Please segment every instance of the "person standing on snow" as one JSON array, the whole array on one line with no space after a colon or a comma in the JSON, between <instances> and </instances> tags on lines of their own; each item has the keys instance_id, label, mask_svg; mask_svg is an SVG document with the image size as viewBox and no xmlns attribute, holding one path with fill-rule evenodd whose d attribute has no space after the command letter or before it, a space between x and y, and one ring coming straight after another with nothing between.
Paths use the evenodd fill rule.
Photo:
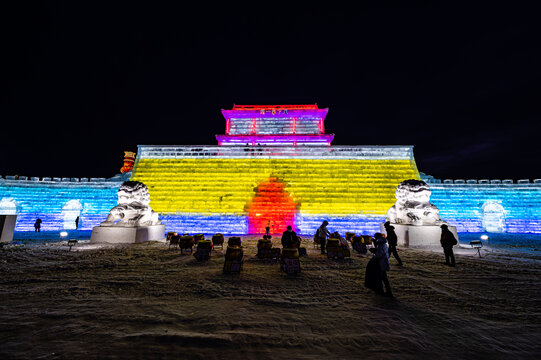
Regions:
<instances>
[{"instance_id":1,"label":"person standing on snow","mask_svg":"<svg viewBox=\"0 0 541 360\"><path fill-rule=\"evenodd\" d=\"M327 237L331 235L329 231L326 227L329 223L325 220L322 224L318 229L316 235L319 239L320 244L321 254L325 254L325 250L326 242Z\"/></svg>"},{"instance_id":2,"label":"person standing on snow","mask_svg":"<svg viewBox=\"0 0 541 360\"><path fill-rule=\"evenodd\" d=\"M387 237L389 257L390 259L391 254L393 255L398 262L398 266L402 266L403 264L401 259L398 254L397 249L397 236L394 229L395 229L390 223L388 220L384 225L387 235Z\"/></svg>"},{"instance_id":3,"label":"person standing on snow","mask_svg":"<svg viewBox=\"0 0 541 360\"><path fill-rule=\"evenodd\" d=\"M376 233L374 237L375 237L375 250L374 257L378 259L380 268L380 277L385 287L386 292L380 291L376 291L380 294L389 297L393 297L393 296L388 278L387 273L390 269L389 254L389 250L387 245L387 241L384 236L380 233Z\"/></svg>"},{"instance_id":4,"label":"person standing on snow","mask_svg":"<svg viewBox=\"0 0 541 360\"><path fill-rule=\"evenodd\" d=\"M444 224L440 227L442 232L441 235L440 243L444 250L445 258L445 264L450 266L455 267L455 259L453 251L453 246L459 244L455 237L453 233L448 229L448 225Z\"/></svg>"}]
</instances>

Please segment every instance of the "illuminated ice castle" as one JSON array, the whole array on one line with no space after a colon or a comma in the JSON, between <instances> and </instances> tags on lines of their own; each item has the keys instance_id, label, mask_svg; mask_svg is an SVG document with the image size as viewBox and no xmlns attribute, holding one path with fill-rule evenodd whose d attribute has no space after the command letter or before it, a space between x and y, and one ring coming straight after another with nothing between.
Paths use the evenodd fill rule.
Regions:
<instances>
[{"instance_id":1,"label":"illuminated ice castle","mask_svg":"<svg viewBox=\"0 0 541 360\"><path fill-rule=\"evenodd\" d=\"M325 218L336 228L365 233L377 227L394 201L394 189L404 179L419 178L411 146L330 146L334 135L324 134L324 122L328 109L319 109L316 104L295 106L234 106L232 110L222 110L226 123L226 134L217 136L219 146L140 146L132 179L146 183L151 192L153 209L162 214L163 222L189 232L207 232L217 229L229 233L263 233L268 224L273 232L281 232L289 224L302 234L313 233Z\"/></svg>"},{"instance_id":2,"label":"illuminated ice castle","mask_svg":"<svg viewBox=\"0 0 541 360\"><path fill-rule=\"evenodd\" d=\"M341 232L371 233L378 231L388 209L395 203L395 187L405 179L423 179L431 186L432 201L440 210L441 217L462 231L529 232L541 232L541 181L473 180L437 180L418 172L411 146L332 146L334 134L325 134L324 120L329 109L321 109L316 105L237 106L222 112L226 121L225 134L216 136L218 146L158 146L140 145L130 179L145 183L149 188L152 208L159 213L167 231L234 234L263 233L266 226L270 226L273 233L281 232L290 224L301 234L312 235L323 220L328 220L332 229ZM32 230L33 221L39 216L43 221L43 229L58 230L72 225L74 216L80 216L83 229L90 229L106 217L109 209L115 205L115 193L124 178L120 176L107 180L98 179L82 182L77 179L0 179L0 211L20 214L16 230Z\"/></svg>"}]
</instances>

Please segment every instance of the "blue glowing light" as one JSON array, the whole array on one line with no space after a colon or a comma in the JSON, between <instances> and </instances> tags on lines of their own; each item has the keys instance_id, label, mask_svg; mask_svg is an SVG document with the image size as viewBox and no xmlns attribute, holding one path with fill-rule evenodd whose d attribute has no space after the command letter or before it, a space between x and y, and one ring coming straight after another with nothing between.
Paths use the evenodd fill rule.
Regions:
<instances>
[{"instance_id":1,"label":"blue glowing light","mask_svg":"<svg viewBox=\"0 0 541 360\"><path fill-rule=\"evenodd\" d=\"M471 180L469 184L460 182L436 183L428 183L432 191L431 202L439 208L441 218L455 226L459 232L521 233L541 233L541 183L514 183L510 182L504 183L477 181Z\"/></svg>"},{"instance_id":2,"label":"blue glowing light","mask_svg":"<svg viewBox=\"0 0 541 360\"><path fill-rule=\"evenodd\" d=\"M0 214L17 214L16 231L35 231L34 225L37 219L41 219L41 231L73 230L76 226L75 220L79 215L78 230L90 230L101 222L105 220L110 209L117 204L117 191L121 183L128 178L127 176L109 179L97 179L92 181L76 182L71 179L53 181L48 179L42 180L24 180L0 179Z\"/></svg>"}]
</instances>

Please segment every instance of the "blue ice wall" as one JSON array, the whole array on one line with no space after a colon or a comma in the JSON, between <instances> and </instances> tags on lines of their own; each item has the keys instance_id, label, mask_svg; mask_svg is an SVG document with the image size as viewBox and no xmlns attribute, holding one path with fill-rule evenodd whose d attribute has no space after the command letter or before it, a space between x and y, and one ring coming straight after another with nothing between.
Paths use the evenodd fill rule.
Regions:
<instances>
[{"instance_id":1,"label":"blue ice wall","mask_svg":"<svg viewBox=\"0 0 541 360\"><path fill-rule=\"evenodd\" d=\"M331 233L337 231L343 235L347 232L353 232L360 235L363 234L373 234L380 231L380 224L386 221L384 216L370 216L358 214L360 215L339 216L325 215L304 215L298 216L296 226L300 234L313 236L324 220L329 221L328 229Z\"/></svg>"},{"instance_id":2,"label":"blue ice wall","mask_svg":"<svg viewBox=\"0 0 541 360\"><path fill-rule=\"evenodd\" d=\"M117 205L117 191L121 183L129 179L129 173L108 179L97 178L93 179L63 178L36 178L28 179L24 177L17 179L13 177L0 178L0 214L17 214L16 231L33 231L36 218L42 219L41 230L46 231L70 229L75 229L75 218L79 215L79 230L90 230L106 219L110 209Z\"/></svg>"},{"instance_id":3,"label":"blue ice wall","mask_svg":"<svg viewBox=\"0 0 541 360\"><path fill-rule=\"evenodd\" d=\"M445 181L424 178L432 190L431 202L439 208L442 219L457 227L458 232L497 232L520 233L541 233L541 180L535 180L531 182L527 180L520 180L514 184L512 180L443 180Z\"/></svg>"},{"instance_id":4,"label":"blue ice wall","mask_svg":"<svg viewBox=\"0 0 541 360\"><path fill-rule=\"evenodd\" d=\"M219 232L225 235L233 235L246 234L248 231L248 216L222 215L180 214L171 215L160 215L160 219L165 226L167 232L172 231L183 233L208 233L209 229L215 229L215 232ZM380 231L380 224L384 222L385 218L381 216L366 216L362 215L354 216L306 216L300 214L296 216L296 226L298 235L313 236L323 221L326 219L329 223L328 229L333 232L337 231L343 234L348 231L354 232L358 234L372 234ZM285 228L279 228L275 229L271 229L271 233L280 233L286 230Z\"/></svg>"},{"instance_id":5,"label":"blue ice wall","mask_svg":"<svg viewBox=\"0 0 541 360\"><path fill-rule=\"evenodd\" d=\"M129 179L130 173L108 179L85 179L55 178L31 179L21 178L17 180L13 177L0 178L0 214L18 214L16 231L34 231L34 221L39 217L42 221L42 231L55 231L75 228L75 218L79 215L79 230L90 230L106 218L110 209L117 205L117 191L121 183ZM541 180L520 180L515 183L509 180L447 180L441 181L422 174L423 178L429 185L432 191L431 202L439 208L441 217L452 225L457 226L459 232L482 232L541 233ZM190 214L178 214L173 216L165 215L160 217L167 230L194 233L203 232L204 228L214 228L225 234L244 234L247 228L247 216L206 216ZM379 224L385 220L382 216L360 215L356 216L340 217L297 216L297 227L303 235L312 235L324 219L330 221L329 229L343 233L350 231L364 234L379 231Z\"/></svg>"}]
</instances>

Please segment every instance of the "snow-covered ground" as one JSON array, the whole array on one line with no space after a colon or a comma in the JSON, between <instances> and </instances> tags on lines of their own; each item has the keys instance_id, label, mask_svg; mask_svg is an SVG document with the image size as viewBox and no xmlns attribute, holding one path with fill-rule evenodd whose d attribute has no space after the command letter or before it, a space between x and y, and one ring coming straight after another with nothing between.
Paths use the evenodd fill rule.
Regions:
<instances>
[{"instance_id":1,"label":"snow-covered ground","mask_svg":"<svg viewBox=\"0 0 541 360\"><path fill-rule=\"evenodd\" d=\"M541 234L525 234L503 233L499 234L495 233L459 233L459 240L461 245L470 248L469 242L473 240L480 240L482 235L487 235L489 240L483 240L485 251L506 250L525 252L539 252L538 256L541 252ZM19 231L14 233L14 243L29 245L56 242L68 239L86 240L90 239L91 234L91 230L66 230L67 234L64 239L60 235L60 231L24 232Z\"/></svg>"},{"instance_id":2,"label":"snow-covered ground","mask_svg":"<svg viewBox=\"0 0 541 360\"><path fill-rule=\"evenodd\" d=\"M442 251L400 250L405 266L399 268L393 258L389 276L395 295L394 299L379 297L363 286L364 269L370 257L354 254L350 260L334 261L322 256L307 242L308 256L301 259L302 273L294 278L280 272L278 263L256 259L256 238L243 237L245 252L244 269L240 275L222 274L223 250L216 250L208 263L197 263L194 257L157 243L116 248L93 246L82 240L69 252L65 242L50 243L25 241L19 245L7 245L0 252L0 357L5 358L184 358L204 359L255 358L259 359L340 358L537 358L541 352L541 255L537 252L517 252L486 248L481 259L467 246L456 248L457 268L444 267Z\"/></svg>"}]
</instances>

